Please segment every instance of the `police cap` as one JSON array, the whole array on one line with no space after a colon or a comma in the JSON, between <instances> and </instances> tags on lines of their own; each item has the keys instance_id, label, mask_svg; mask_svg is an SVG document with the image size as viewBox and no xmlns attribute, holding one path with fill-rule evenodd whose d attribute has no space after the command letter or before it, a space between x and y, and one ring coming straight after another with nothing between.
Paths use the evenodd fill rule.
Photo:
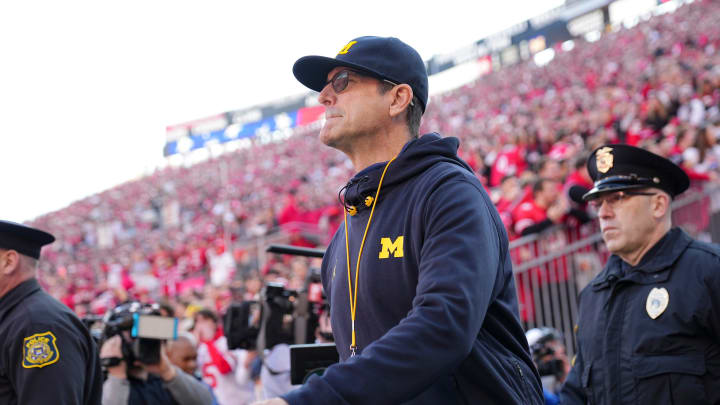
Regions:
<instances>
[{"instance_id":1,"label":"police cap","mask_svg":"<svg viewBox=\"0 0 720 405\"><path fill-rule=\"evenodd\" d=\"M689 186L689 179L686 173L679 167L669 160L643 149L623 144L615 144L598 147L590 156L587 163L587 168L595 186L583 196L583 200L588 201L598 197L602 193L607 192L651 187L660 189L670 194L673 198L686 190Z\"/></svg>"},{"instance_id":2,"label":"police cap","mask_svg":"<svg viewBox=\"0 0 720 405\"><path fill-rule=\"evenodd\" d=\"M39 259L42 246L49 244L55 241L55 237L47 232L10 221L0 220L0 248L5 249L12 249L24 255L37 259Z\"/></svg>"}]
</instances>

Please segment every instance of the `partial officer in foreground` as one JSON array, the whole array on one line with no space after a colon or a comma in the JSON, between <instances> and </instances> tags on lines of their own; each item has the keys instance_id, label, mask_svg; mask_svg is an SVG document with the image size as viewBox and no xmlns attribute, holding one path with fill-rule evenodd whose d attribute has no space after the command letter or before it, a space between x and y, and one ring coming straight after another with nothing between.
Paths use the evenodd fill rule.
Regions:
<instances>
[{"instance_id":1,"label":"partial officer in foreground","mask_svg":"<svg viewBox=\"0 0 720 405\"><path fill-rule=\"evenodd\" d=\"M38 404L81 405L101 403L102 375L99 363L97 347L86 327L70 309L43 291L35 278L41 247L53 242L55 238L49 233L12 222L0 221L0 405L31 405Z\"/></svg>"},{"instance_id":2,"label":"partial officer in foreground","mask_svg":"<svg viewBox=\"0 0 720 405\"><path fill-rule=\"evenodd\" d=\"M418 136L420 121L428 101L428 79L423 60L415 50L396 38L360 37L346 43L335 58L312 56L300 58L292 69L298 81L320 93L319 102L325 106L325 123L319 134L320 141L347 154L357 172L344 189L345 219L326 250L322 266L322 282L329 299L332 328L341 362L328 368L322 377L312 376L304 386L266 404L518 404L542 404L542 390L518 316L517 301L505 229L489 197L467 163L457 156L458 139L433 133Z\"/></svg>"},{"instance_id":3,"label":"partial officer in foreground","mask_svg":"<svg viewBox=\"0 0 720 405\"><path fill-rule=\"evenodd\" d=\"M679 228L671 228L671 200L689 187L689 180L684 171L668 160L644 150L625 145L606 145L594 151L586 164L595 186L582 198L596 209L603 239L611 255L603 271L580 293L579 316L576 334L578 349L574 364L561 393L561 404L720 404L720 250L719 246L695 241Z\"/></svg>"}]
</instances>

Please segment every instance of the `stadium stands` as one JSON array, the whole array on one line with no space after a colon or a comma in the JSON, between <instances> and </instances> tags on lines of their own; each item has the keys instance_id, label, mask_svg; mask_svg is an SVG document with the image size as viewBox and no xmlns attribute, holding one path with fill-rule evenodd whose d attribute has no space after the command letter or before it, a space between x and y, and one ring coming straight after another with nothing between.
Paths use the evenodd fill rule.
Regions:
<instances>
[{"instance_id":1,"label":"stadium stands","mask_svg":"<svg viewBox=\"0 0 720 405\"><path fill-rule=\"evenodd\" d=\"M474 168L497 203L512 239L518 238L526 226L516 227L519 217L533 225L545 220L551 210L570 211L566 190L572 185L588 183L581 166L574 165L600 144L617 141L641 146L679 162L697 184L717 180L720 160L720 50L720 4L713 1L698 1L630 28L607 33L597 42L578 41L570 52L557 45L555 59L541 68L528 61L494 72L456 90L432 98L421 129L461 138L461 156ZM300 275L309 264L298 264L281 257L266 257L262 248L269 239L305 246L323 246L343 219L337 192L352 174L350 163L342 154L319 144L313 131L301 129L283 143L259 144L185 168L166 168L141 179L129 182L35 219L33 225L54 232L59 241L45 249L41 280L50 292L80 313L99 313L130 296L151 300L170 299L185 306L198 301L222 310L235 288L256 291L257 278L272 268L293 285L302 284ZM555 178L562 189L555 201L525 208L538 211L525 216L513 212L534 201L531 186L538 177ZM582 222L572 215L550 215L574 229ZM541 253L527 249L515 258L517 265L535 258ZM518 178L515 184L503 186L503 178Z\"/></svg>"}]
</instances>

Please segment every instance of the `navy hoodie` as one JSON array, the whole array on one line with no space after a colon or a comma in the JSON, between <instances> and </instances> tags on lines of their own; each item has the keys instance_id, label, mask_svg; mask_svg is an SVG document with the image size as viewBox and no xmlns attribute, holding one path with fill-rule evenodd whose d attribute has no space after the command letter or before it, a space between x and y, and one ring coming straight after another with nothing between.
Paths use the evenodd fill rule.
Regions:
<instances>
[{"instance_id":1,"label":"navy hoodie","mask_svg":"<svg viewBox=\"0 0 720 405\"><path fill-rule=\"evenodd\" d=\"M356 317L358 355L350 358L351 320L344 226L340 226L327 249L322 266L323 284L330 301L332 326L341 362L328 368L323 377L313 377L302 387L283 396L291 404L542 404L541 384L528 351L526 338L520 324L506 232L494 206L469 166L457 156L458 139L432 133L408 142L395 160L388 167L365 241L360 265ZM357 256L371 209L366 204L367 196L374 197L385 163L373 164L361 171L348 183L345 193L346 204L357 207L357 214L348 218L351 279L354 286Z\"/></svg>"}]
</instances>

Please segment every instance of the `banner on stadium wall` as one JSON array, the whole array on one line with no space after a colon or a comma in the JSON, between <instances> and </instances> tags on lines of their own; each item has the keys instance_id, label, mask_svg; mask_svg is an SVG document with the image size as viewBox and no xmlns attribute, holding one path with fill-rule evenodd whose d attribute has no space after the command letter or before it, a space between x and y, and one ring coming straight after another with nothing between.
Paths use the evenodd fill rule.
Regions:
<instances>
[{"instance_id":1,"label":"banner on stadium wall","mask_svg":"<svg viewBox=\"0 0 720 405\"><path fill-rule=\"evenodd\" d=\"M567 23L568 30L572 36L578 37L594 31L598 31L603 32L605 24L603 12L602 10L596 10L573 19Z\"/></svg>"},{"instance_id":2,"label":"banner on stadium wall","mask_svg":"<svg viewBox=\"0 0 720 405\"><path fill-rule=\"evenodd\" d=\"M540 51L556 43L563 42L573 38L568 30L566 21L555 21L541 28L537 29L530 24L528 24L528 29L512 37L511 42L515 45L525 41L532 42L534 39L536 43L538 38L542 38L543 45L540 49L536 49L535 52Z\"/></svg>"},{"instance_id":3,"label":"banner on stadium wall","mask_svg":"<svg viewBox=\"0 0 720 405\"><path fill-rule=\"evenodd\" d=\"M223 128L228 125L228 115L223 113L200 119L184 123L174 125L166 127L166 142L170 142L184 137L192 133L200 133L207 132Z\"/></svg>"},{"instance_id":4,"label":"banner on stadium wall","mask_svg":"<svg viewBox=\"0 0 720 405\"><path fill-rule=\"evenodd\" d=\"M252 137L258 134L269 133L280 130L297 127L298 119L298 111L287 113L282 113L270 118L266 118L261 120L244 124L235 123L219 129L201 133L195 133L191 132L175 140L166 143L164 151L164 156L168 156L180 153L185 153L208 146L212 144L220 144L239 139Z\"/></svg>"},{"instance_id":5,"label":"banner on stadium wall","mask_svg":"<svg viewBox=\"0 0 720 405\"><path fill-rule=\"evenodd\" d=\"M297 113L297 126L303 126L314 122L320 119L323 115L325 111L325 107L321 105L316 106L301 108Z\"/></svg>"},{"instance_id":6,"label":"banner on stadium wall","mask_svg":"<svg viewBox=\"0 0 720 405\"><path fill-rule=\"evenodd\" d=\"M293 111L297 111L302 108L307 106L306 103L306 98L304 94L300 96L288 97L274 103L261 107L260 106L260 110L262 114L262 118L266 118L275 116L279 114L286 113Z\"/></svg>"}]
</instances>

